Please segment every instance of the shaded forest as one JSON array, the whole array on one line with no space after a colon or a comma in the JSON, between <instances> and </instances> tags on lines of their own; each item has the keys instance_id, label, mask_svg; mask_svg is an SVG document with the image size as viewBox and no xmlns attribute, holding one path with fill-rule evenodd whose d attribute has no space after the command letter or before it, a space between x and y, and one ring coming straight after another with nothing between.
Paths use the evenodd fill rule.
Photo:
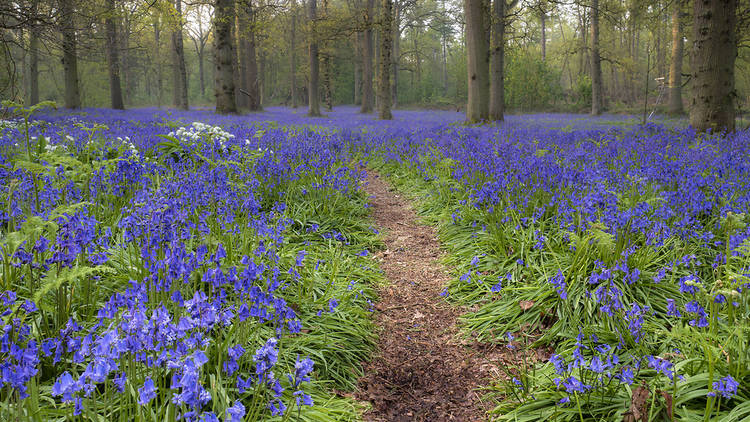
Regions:
<instances>
[{"instance_id":1,"label":"shaded forest","mask_svg":"<svg viewBox=\"0 0 750 422\"><path fill-rule=\"evenodd\" d=\"M391 107L465 109L468 121L499 120L506 111L647 112L712 114L722 127L750 105L750 4L745 0L721 1L693 1L591 0L585 1L519 0L419 0L278 1L269 0L96 0L12 1L0 7L0 25L3 51L0 57L0 97L31 103L50 99L69 107L140 107L144 106L215 107L218 112L253 111L271 105L307 106L313 116L341 104L357 104L364 113L376 111L387 119ZM727 110L717 115L715 103Z\"/></svg>"}]
</instances>

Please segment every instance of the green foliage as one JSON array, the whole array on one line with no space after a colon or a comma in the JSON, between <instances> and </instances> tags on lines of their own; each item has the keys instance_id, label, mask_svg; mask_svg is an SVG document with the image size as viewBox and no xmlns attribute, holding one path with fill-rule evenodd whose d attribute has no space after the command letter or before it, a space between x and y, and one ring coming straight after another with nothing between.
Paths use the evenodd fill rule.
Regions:
<instances>
[{"instance_id":1,"label":"green foliage","mask_svg":"<svg viewBox=\"0 0 750 422\"><path fill-rule=\"evenodd\" d=\"M591 107L592 101L592 86L591 79L586 75L578 75L575 86L573 87L573 91L575 98L575 104L578 109L587 109Z\"/></svg>"},{"instance_id":2,"label":"green foliage","mask_svg":"<svg viewBox=\"0 0 750 422\"><path fill-rule=\"evenodd\" d=\"M543 61L540 55L533 51L523 50L519 51L515 50L507 54L505 70L505 99L506 105L509 109L526 111L535 110L545 110L555 105L562 98L563 90L560 82L561 78L561 72L551 67L548 61Z\"/></svg>"}]
</instances>

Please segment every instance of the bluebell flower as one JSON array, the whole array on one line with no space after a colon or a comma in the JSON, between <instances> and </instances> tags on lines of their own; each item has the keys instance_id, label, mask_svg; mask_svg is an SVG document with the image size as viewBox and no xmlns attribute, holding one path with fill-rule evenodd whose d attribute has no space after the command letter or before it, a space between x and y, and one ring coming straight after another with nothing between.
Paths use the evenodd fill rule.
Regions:
<instances>
[{"instance_id":1,"label":"bluebell flower","mask_svg":"<svg viewBox=\"0 0 750 422\"><path fill-rule=\"evenodd\" d=\"M287 408L285 404L280 400L272 400L269 404L269 409L271 410L271 414L274 416L283 416Z\"/></svg>"},{"instance_id":2,"label":"bluebell flower","mask_svg":"<svg viewBox=\"0 0 750 422\"><path fill-rule=\"evenodd\" d=\"M554 285L561 299L566 300L568 296L567 293L567 285L565 281L565 278L561 270L558 271L557 275L547 281Z\"/></svg>"},{"instance_id":3,"label":"bluebell flower","mask_svg":"<svg viewBox=\"0 0 750 422\"><path fill-rule=\"evenodd\" d=\"M245 415L246 410L243 404L238 400L232 405L232 406L226 409L226 415L225 422L242 422Z\"/></svg>"},{"instance_id":4,"label":"bluebell flower","mask_svg":"<svg viewBox=\"0 0 750 422\"><path fill-rule=\"evenodd\" d=\"M730 375L725 376L727 377L722 378L718 381L713 382L713 391L708 393L708 396L715 396L717 392L721 394L725 399L730 399L736 396L739 383Z\"/></svg>"},{"instance_id":5,"label":"bluebell flower","mask_svg":"<svg viewBox=\"0 0 750 422\"><path fill-rule=\"evenodd\" d=\"M675 300L673 299L667 299L667 315L669 316L673 316L680 317L682 316L680 312L677 308L675 304Z\"/></svg>"},{"instance_id":6,"label":"bluebell flower","mask_svg":"<svg viewBox=\"0 0 750 422\"><path fill-rule=\"evenodd\" d=\"M335 298L333 298L329 300L328 305L329 312L332 313L334 312L339 303Z\"/></svg>"},{"instance_id":7,"label":"bluebell flower","mask_svg":"<svg viewBox=\"0 0 750 422\"><path fill-rule=\"evenodd\" d=\"M148 404L151 400L155 398L157 390L151 377L148 377L144 382L143 386L138 389L139 396L138 401L139 404L142 405Z\"/></svg>"}]
</instances>

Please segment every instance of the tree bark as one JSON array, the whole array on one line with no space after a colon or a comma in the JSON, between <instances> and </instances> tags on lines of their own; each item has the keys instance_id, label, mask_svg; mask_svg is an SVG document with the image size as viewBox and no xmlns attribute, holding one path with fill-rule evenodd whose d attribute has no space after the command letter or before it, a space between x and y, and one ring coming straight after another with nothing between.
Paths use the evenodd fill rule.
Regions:
<instances>
[{"instance_id":1,"label":"tree bark","mask_svg":"<svg viewBox=\"0 0 750 422\"><path fill-rule=\"evenodd\" d=\"M236 113L237 109L235 94L233 60L234 62L234 50L232 33L235 11L234 0L215 0L214 25L214 40L215 84L216 112L221 114Z\"/></svg>"},{"instance_id":2,"label":"tree bark","mask_svg":"<svg viewBox=\"0 0 750 422\"><path fill-rule=\"evenodd\" d=\"M296 28L297 9L296 0L292 0L291 5L291 17L290 40L290 95L292 108L297 108L298 106L297 98L296 77L296 34L297 26Z\"/></svg>"},{"instance_id":3,"label":"tree bark","mask_svg":"<svg viewBox=\"0 0 750 422\"><path fill-rule=\"evenodd\" d=\"M362 75L362 68L361 64L362 60L361 48L362 42L362 35L360 32L356 32L354 40L354 56L355 54L354 63L354 105L361 105L361 91L362 85L361 81Z\"/></svg>"},{"instance_id":4,"label":"tree bark","mask_svg":"<svg viewBox=\"0 0 750 422\"><path fill-rule=\"evenodd\" d=\"M29 70L28 74L29 78L29 105L33 105L39 103L39 72L38 68L39 58L39 27L35 18L31 22L30 34L29 57ZM39 9L38 8L38 0L34 0L32 4L32 12L35 17Z\"/></svg>"},{"instance_id":5,"label":"tree bark","mask_svg":"<svg viewBox=\"0 0 750 422\"><path fill-rule=\"evenodd\" d=\"M258 38L256 38L256 46L258 69L258 74L257 81L258 79L259 101L259 106L262 111L264 104L266 104L267 99L268 87L266 76L266 64L267 58L262 48L258 43Z\"/></svg>"},{"instance_id":6,"label":"tree bark","mask_svg":"<svg viewBox=\"0 0 750 422\"><path fill-rule=\"evenodd\" d=\"M489 116L489 48L485 27L486 11L482 0L464 0L464 9L466 24L466 36L468 87L468 96L466 116L468 122L473 123L487 120Z\"/></svg>"},{"instance_id":7,"label":"tree bark","mask_svg":"<svg viewBox=\"0 0 750 422\"><path fill-rule=\"evenodd\" d=\"M201 45L198 49L197 52L199 68L199 77L201 97L205 97L205 69L204 65L205 57L205 45Z\"/></svg>"},{"instance_id":8,"label":"tree bark","mask_svg":"<svg viewBox=\"0 0 750 422\"><path fill-rule=\"evenodd\" d=\"M321 59L322 63L323 83L323 95L326 111L331 112L333 109L333 99L332 76L331 53L329 48L327 48L329 42L325 41L322 46L323 51ZM328 0L323 0L323 14L322 18L325 20L328 16Z\"/></svg>"},{"instance_id":9,"label":"tree bark","mask_svg":"<svg viewBox=\"0 0 750 422\"><path fill-rule=\"evenodd\" d=\"M235 89L235 99L238 109L248 108L250 100L246 94L249 88L248 67L248 50L245 36L240 33L240 26L243 26L243 21L247 21L247 17L243 12L243 6L242 1L235 1L236 13L234 17L233 36L234 45L236 46L233 56L233 77Z\"/></svg>"},{"instance_id":10,"label":"tree bark","mask_svg":"<svg viewBox=\"0 0 750 422\"><path fill-rule=\"evenodd\" d=\"M682 69L684 44L681 17L682 0L675 0L672 12L672 49L668 90L669 88L668 114L676 115L684 113L682 98Z\"/></svg>"},{"instance_id":11,"label":"tree bark","mask_svg":"<svg viewBox=\"0 0 750 422\"><path fill-rule=\"evenodd\" d=\"M173 62L173 103L175 107L185 110L189 110L187 80L187 73L185 63L182 31L183 27L182 4L182 0L175 0L174 4L176 12L176 17L178 21L176 29L172 32Z\"/></svg>"},{"instance_id":12,"label":"tree bark","mask_svg":"<svg viewBox=\"0 0 750 422\"><path fill-rule=\"evenodd\" d=\"M314 117L321 116L320 110L319 87L319 55L316 30L317 8L316 0L309 0L309 15L311 30L309 45L309 60L310 72L308 94L308 114Z\"/></svg>"},{"instance_id":13,"label":"tree bark","mask_svg":"<svg viewBox=\"0 0 750 422\"><path fill-rule=\"evenodd\" d=\"M602 94L602 80L601 61L599 47L599 0L592 0L591 13L591 71L592 93L592 102L591 115L600 115L602 112L603 95Z\"/></svg>"},{"instance_id":14,"label":"tree bark","mask_svg":"<svg viewBox=\"0 0 750 422\"><path fill-rule=\"evenodd\" d=\"M737 0L695 0L693 14L693 38L694 46L692 67L692 98L690 112L690 123L699 133L708 130L717 131L724 130L731 131L735 130L735 91L734 70L737 53L736 32L737 14L736 16Z\"/></svg>"},{"instance_id":15,"label":"tree bark","mask_svg":"<svg viewBox=\"0 0 750 422\"><path fill-rule=\"evenodd\" d=\"M391 26L393 22L392 10L393 6L392 0L382 0L382 19L380 57L380 78L378 86L378 110L379 118L385 120L392 120L391 105L391 94L392 94L390 81L392 58L391 59L392 39L392 30Z\"/></svg>"},{"instance_id":16,"label":"tree bark","mask_svg":"<svg viewBox=\"0 0 750 422\"><path fill-rule=\"evenodd\" d=\"M489 116L490 120L497 121L503 121L504 117L504 44L505 22L505 0L494 0L492 5L493 9L492 14L492 31L491 70L490 93Z\"/></svg>"},{"instance_id":17,"label":"tree bark","mask_svg":"<svg viewBox=\"0 0 750 422\"><path fill-rule=\"evenodd\" d=\"M366 13L365 22L366 28L364 32L362 50L362 105L360 111L362 113L371 113L373 110L373 105L374 101L373 94L373 31L372 27L373 23L372 16L374 9L374 0L366 0Z\"/></svg>"},{"instance_id":18,"label":"tree bark","mask_svg":"<svg viewBox=\"0 0 750 422\"><path fill-rule=\"evenodd\" d=\"M123 27L117 38L122 43L121 52L122 52L121 56L118 52L119 69L120 73L122 95L124 103L128 102L132 95L133 88L132 77L132 73L130 67L129 51L130 31L131 26L129 18L126 13Z\"/></svg>"},{"instance_id":19,"label":"tree bark","mask_svg":"<svg viewBox=\"0 0 750 422\"><path fill-rule=\"evenodd\" d=\"M153 61L154 61L156 69L157 87L157 106L161 107L163 100L163 81L162 64L160 50L161 41L159 16L155 15L153 23L155 48Z\"/></svg>"},{"instance_id":20,"label":"tree bark","mask_svg":"<svg viewBox=\"0 0 750 422\"><path fill-rule=\"evenodd\" d=\"M237 29L241 52L242 79L241 86L245 89L246 93L240 93L245 97L242 102L249 110L253 112L262 110L260 94L260 88L257 59L255 31L255 14L251 0L243 0L241 4L243 9L239 15L241 19L237 21L245 23L244 27L240 28L239 24Z\"/></svg>"},{"instance_id":21,"label":"tree bark","mask_svg":"<svg viewBox=\"0 0 750 422\"><path fill-rule=\"evenodd\" d=\"M541 55L542 61L546 61L546 19L547 15L545 10L542 5L542 10L540 10L541 14L540 13L541 35Z\"/></svg>"},{"instance_id":22,"label":"tree bark","mask_svg":"<svg viewBox=\"0 0 750 422\"><path fill-rule=\"evenodd\" d=\"M65 108L80 108L81 104L79 84L77 69L77 43L75 31L74 8L74 0L59 0L60 14L60 23L62 35L62 45L63 53L62 62L64 71L65 89L64 102Z\"/></svg>"},{"instance_id":23,"label":"tree bark","mask_svg":"<svg viewBox=\"0 0 750 422\"><path fill-rule=\"evenodd\" d=\"M392 91L391 95L392 101L392 108L396 107L398 103L398 76L400 64L400 39L401 33L400 29L401 15L401 9L398 0L393 1L393 11L394 19L392 23L392 31L393 47L391 55L392 59L391 69L392 75Z\"/></svg>"},{"instance_id":24,"label":"tree bark","mask_svg":"<svg viewBox=\"0 0 750 422\"><path fill-rule=\"evenodd\" d=\"M124 109L124 105L121 84L118 51L117 24L115 20L116 15L115 4L115 0L106 0L106 7L105 29L106 33L106 44L110 90L111 109Z\"/></svg>"}]
</instances>

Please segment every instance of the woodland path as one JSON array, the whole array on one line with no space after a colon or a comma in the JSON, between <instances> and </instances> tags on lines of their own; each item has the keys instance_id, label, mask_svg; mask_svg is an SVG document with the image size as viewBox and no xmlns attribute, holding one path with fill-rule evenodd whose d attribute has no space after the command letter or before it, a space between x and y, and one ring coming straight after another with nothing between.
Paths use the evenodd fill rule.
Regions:
<instances>
[{"instance_id":1,"label":"woodland path","mask_svg":"<svg viewBox=\"0 0 750 422\"><path fill-rule=\"evenodd\" d=\"M374 407L363 416L366 422L437 421L463 421L470 422L487 420L487 404L480 401L481 393L477 388L487 385L489 378L497 378L497 363L509 361L508 350L501 346L482 345L461 338L456 318L466 310L449 305L441 296L450 277L440 261L442 253L434 228L420 224L417 215L409 202L376 173L369 171L363 191L370 196L372 215L378 228L383 232L386 249L376 255L388 281L379 291L379 301L376 305L375 323L380 327L378 350L373 359L364 365L365 377L360 380L358 399L370 402Z\"/></svg>"}]
</instances>

